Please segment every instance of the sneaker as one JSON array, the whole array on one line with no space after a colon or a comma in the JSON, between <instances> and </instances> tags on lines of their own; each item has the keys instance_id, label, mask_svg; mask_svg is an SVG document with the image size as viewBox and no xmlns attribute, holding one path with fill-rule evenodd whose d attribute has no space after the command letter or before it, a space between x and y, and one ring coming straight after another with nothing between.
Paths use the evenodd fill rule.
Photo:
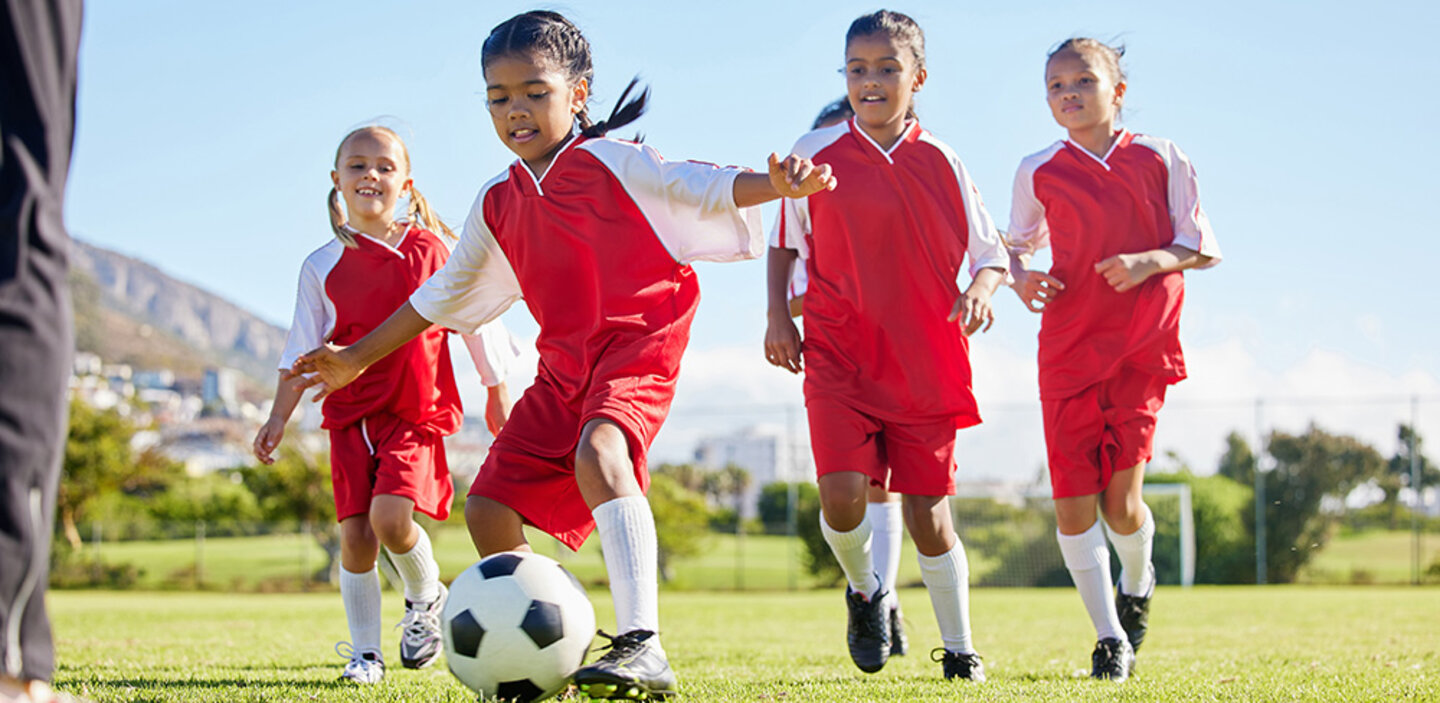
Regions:
<instances>
[{"instance_id":1,"label":"sneaker","mask_svg":"<svg viewBox=\"0 0 1440 703\"><path fill-rule=\"evenodd\" d=\"M634 630L613 638L603 632L598 633L609 640L608 652L595 662L576 671L573 677L574 685L591 699L649 700L662 700L674 694L676 686L675 677L663 652L649 642L656 634L647 630Z\"/></svg>"},{"instance_id":2,"label":"sneaker","mask_svg":"<svg viewBox=\"0 0 1440 703\"><path fill-rule=\"evenodd\" d=\"M1120 623L1133 650L1137 653L1145 638L1148 628L1148 618L1151 600L1154 593L1153 584L1147 596L1131 596L1124 593L1120 588L1116 588L1116 608Z\"/></svg>"},{"instance_id":3,"label":"sneaker","mask_svg":"<svg viewBox=\"0 0 1440 703\"><path fill-rule=\"evenodd\" d=\"M1134 668L1135 660L1134 651L1128 641L1115 638L1106 638L1098 641L1092 655L1092 678L1122 682L1128 679Z\"/></svg>"},{"instance_id":4,"label":"sneaker","mask_svg":"<svg viewBox=\"0 0 1440 703\"><path fill-rule=\"evenodd\" d=\"M348 659L347 663L340 677L341 681L350 681L360 684L370 685L379 683L383 679L385 672L384 662L379 653L370 651L362 652L355 651L349 642L338 642L335 649L337 654Z\"/></svg>"},{"instance_id":5,"label":"sneaker","mask_svg":"<svg viewBox=\"0 0 1440 703\"><path fill-rule=\"evenodd\" d=\"M439 618L448 596L448 591L443 584L439 584L439 595L433 602L416 604L406 600L406 613L401 622L395 626L401 630L400 653L402 667L410 669L421 669L433 663L438 656L443 646L443 637Z\"/></svg>"},{"instance_id":6,"label":"sneaker","mask_svg":"<svg viewBox=\"0 0 1440 703\"><path fill-rule=\"evenodd\" d=\"M868 598L847 586L846 599L848 614L847 642L852 660L863 672L874 673L883 668L888 658L891 648L889 623L887 619L889 595L879 589Z\"/></svg>"},{"instance_id":7,"label":"sneaker","mask_svg":"<svg viewBox=\"0 0 1440 703\"><path fill-rule=\"evenodd\" d=\"M937 648L931 652L932 661L942 663L945 680L960 678L983 683L986 679L983 664L979 655L975 653L959 653L951 652L942 648Z\"/></svg>"},{"instance_id":8,"label":"sneaker","mask_svg":"<svg viewBox=\"0 0 1440 703\"><path fill-rule=\"evenodd\" d=\"M890 656L902 656L908 654L908 640L904 630L900 609L898 605L891 608L889 616L890 640Z\"/></svg>"}]
</instances>

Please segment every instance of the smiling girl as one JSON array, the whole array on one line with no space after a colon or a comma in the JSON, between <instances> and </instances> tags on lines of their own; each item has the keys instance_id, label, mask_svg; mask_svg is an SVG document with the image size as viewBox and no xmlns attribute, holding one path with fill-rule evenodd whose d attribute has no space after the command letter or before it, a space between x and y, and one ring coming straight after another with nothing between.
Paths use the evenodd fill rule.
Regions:
<instances>
[{"instance_id":1,"label":"smiling girl","mask_svg":"<svg viewBox=\"0 0 1440 703\"><path fill-rule=\"evenodd\" d=\"M340 587L352 638L348 650L336 647L349 660L340 678L362 684L378 683L385 673L380 647L380 586L375 563L382 543L404 582L407 611L401 625L400 657L405 668L421 668L433 662L441 646L438 617L446 598L428 536L412 519L416 510L443 522L448 517L453 490L442 438L459 429L462 411L446 344L447 330L427 325L418 338L370 369L353 385L325 397L322 426L330 432L331 473L341 536ZM363 337L446 261L454 237L413 184L408 153L398 135L385 127L369 126L349 132L337 149L327 205L335 238L309 255L302 266L294 319L280 363L280 377L271 414L254 439L255 457L269 465L301 394L289 369L300 354L325 342L347 344ZM498 431L509 409L502 378L514 352L508 333L497 322L465 340L485 384L491 389L486 415L492 431ZM400 197L409 197L407 218L396 220L394 215Z\"/></svg>"},{"instance_id":2,"label":"smiling girl","mask_svg":"<svg viewBox=\"0 0 1440 703\"><path fill-rule=\"evenodd\" d=\"M1061 553L1098 635L1092 658L1092 677L1122 681L1128 677L1146 632L1155 579L1151 558L1155 523L1142 498L1143 471L1153 452L1153 436L1167 386L1187 377L1177 331L1184 292L1183 270L1217 264L1221 254L1199 200L1196 173L1184 153L1170 141L1117 127L1128 84L1119 62L1124 51L1085 37L1065 41L1049 55L1045 68L1046 97L1053 116L1069 137L1023 160L1016 176L1007 244L1014 259L1014 289L1030 310L1043 313L1039 342L1039 385ZM1030 257L1045 245L1052 248L1053 264L1049 272L1027 270ZM1118 592L1113 594L1106 531L1122 566Z\"/></svg>"},{"instance_id":3,"label":"smiling girl","mask_svg":"<svg viewBox=\"0 0 1440 703\"><path fill-rule=\"evenodd\" d=\"M539 325L537 379L518 401L468 494L466 520L480 554L530 549L521 527L531 523L575 549L598 528L620 632L604 657L574 674L575 685L592 698L657 698L673 693L676 681L659 640L657 550L654 520L644 493L649 483L646 454L669 409L700 294L692 261L733 261L757 257L763 245L757 205L784 195L801 197L835 185L828 168L813 168L806 159L771 157L768 175L694 162L667 162L652 148L603 137L643 114L648 91L627 102L634 83L623 93L609 119L595 124L587 112L593 74L589 44L577 28L557 12L533 11L516 16L493 29L481 48L487 100L496 134L519 159L480 190L454 258L378 329L349 347L319 349L301 359L296 370L316 371L330 393L432 323L466 331L495 318L522 297Z\"/></svg>"},{"instance_id":4,"label":"smiling girl","mask_svg":"<svg viewBox=\"0 0 1440 703\"><path fill-rule=\"evenodd\" d=\"M911 18L897 12L881 11L855 19L847 32L844 71L853 119L803 135L793 151L835 171L838 188L785 201L772 246L768 282L769 304L766 354L770 363L798 373L803 365L799 332L788 313L785 288L797 256L804 259L809 281L804 300L804 391L821 498L823 533L846 575L850 656L862 671L877 672L889 658L894 584L883 582L876 573L865 496L871 483L902 494L901 512L918 551L922 577L932 600L944 647L934 652L946 678L984 680L983 665L972 644L968 608L968 565L947 506L954 484L956 430L981 422L970 385L967 336L993 323L990 297L1004 279L1008 259L979 194L954 151L918 125L912 101L927 79L923 32ZM967 256L971 281L963 290L959 282Z\"/></svg>"}]
</instances>

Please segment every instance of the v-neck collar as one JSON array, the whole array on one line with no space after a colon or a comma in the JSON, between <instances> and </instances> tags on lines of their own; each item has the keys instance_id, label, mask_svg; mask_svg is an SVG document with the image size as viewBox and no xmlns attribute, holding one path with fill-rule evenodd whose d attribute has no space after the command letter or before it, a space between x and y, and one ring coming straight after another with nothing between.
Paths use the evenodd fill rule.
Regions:
<instances>
[{"instance_id":1,"label":"v-neck collar","mask_svg":"<svg viewBox=\"0 0 1440 703\"><path fill-rule=\"evenodd\" d=\"M1112 170L1108 160L1121 147L1127 145L1133 136L1126 128L1121 128L1116 135L1110 147L1103 157L1098 156L1068 137L1063 141L1078 151L1096 162L1107 171Z\"/></svg>"},{"instance_id":2,"label":"v-neck collar","mask_svg":"<svg viewBox=\"0 0 1440 703\"><path fill-rule=\"evenodd\" d=\"M910 140L919 128L918 120L907 120L904 128L894 144L888 150L884 149L858 125L857 118L851 117L848 124L851 132L859 136L863 143L867 143L890 164L894 164L893 154L901 145Z\"/></svg>"},{"instance_id":3,"label":"v-neck collar","mask_svg":"<svg viewBox=\"0 0 1440 703\"><path fill-rule=\"evenodd\" d=\"M399 246L403 244L407 239L414 224L407 221L401 221L405 226L399 239L394 246L378 238L355 229L347 224L342 226L354 235L365 239L400 258L404 259L404 254L399 250Z\"/></svg>"},{"instance_id":4,"label":"v-neck collar","mask_svg":"<svg viewBox=\"0 0 1440 703\"><path fill-rule=\"evenodd\" d=\"M577 131L573 136L554 156L544 171L537 177L529 166L521 159L517 159L515 163L518 169L527 175L537 194L543 197L544 193L542 184L546 176L553 170L564 154L587 138Z\"/></svg>"}]
</instances>

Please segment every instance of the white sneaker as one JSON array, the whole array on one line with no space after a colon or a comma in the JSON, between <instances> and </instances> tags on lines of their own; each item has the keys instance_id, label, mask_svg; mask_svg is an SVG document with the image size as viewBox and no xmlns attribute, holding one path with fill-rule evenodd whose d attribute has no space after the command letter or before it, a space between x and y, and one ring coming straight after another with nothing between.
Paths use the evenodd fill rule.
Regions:
<instances>
[{"instance_id":1,"label":"white sneaker","mask_svg":"<svg viewBox=\"0 0 1440 703\"><path fill-rule=\"evenodd\" d=\"M379 683L383 679L385 672L384 662L379 653L370 651L360 652L355 651L349 642L338 642L335 648L336 653L348 660L340 677L342 681L352 681L358 684L370 685Z\"/></svg>"},{"instance_id":2,"label":"white sneaker","mask_svg":"<svg viewBox=\"0 0 1440 703\"><path fill-rule=\"evenodd\" d=\"M441 582L438 597L430 603L416 604L406 601L407 610L403 619L396 627L402 630L400 646L401 661L403 666L410 669L421 669L433 663L438 656L443 646L443 636L441 630L440 616L448 596L448 590Z\"/></svg>"}]
</instances>

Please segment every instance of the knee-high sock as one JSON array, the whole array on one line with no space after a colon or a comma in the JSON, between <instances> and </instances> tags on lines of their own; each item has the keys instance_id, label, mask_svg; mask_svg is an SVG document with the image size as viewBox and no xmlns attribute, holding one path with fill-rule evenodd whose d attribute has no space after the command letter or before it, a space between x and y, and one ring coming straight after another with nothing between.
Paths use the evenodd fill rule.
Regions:
<instances>
[{"instance_id":1,"label":"knee-high sock","mask_svg":"<svg viewBox=\"0 0 1440 703\"><path fill-rule=\"evenodd\" d=\"M351 572L341 567L340 572L340 589L351 637L351 645L357 653L372 652L379 656L381 652L380 636L381 626L381 592L378 572L373 566L369 571L360 573Z\"/></svg>"},{"instance_id":2,"label":"knee-high sock","mask_svg":"<svg viewBox=\"0 0 1440 703\"><path fill-rule=\"evenodd\" d=\"M831 548L845 575L851 589L868 597L872 596L883 587L876 574L871 550L872 544L872 529L868 519L863 519L857 527L847 532L839 532L830 527L822 514L820 518L822 532L827 543Z\"/></svg>"},{"instance_id":3,"label":"knee-high sock","mask_svg":"<svg viewBox=\"0 0 1440 703\"><path fill-rule=\"evenodd\" d=\"M1144 519L1140 528L1129 535L1122 535L1115 532L1106 524L1105 529L1121 565L1119 580L1120 588L1123 593L1133 596L1150 596L1154 585L1152 558L1155 525L1152 513L1148 506L1142 503Z\"/></svg>"},{"instance_id":4,"label":"knee-high sock","mask_svg":"<svg viewBox=\"0 0 1440 703\"><path fill-rule=\"evenodd\" d=\"M430 540L426 532L416 523L414 530L419 534L415 544L407 553L396 553L387 549L392 561L404 584L405 598L410 603L425 604L434 602L439 596L439 569L434 557Z\"/></svg>"},{"instance_id":5,"label":"knee-high sock","mask_svg":"<svg viewBox=\"0 0 1440 703\"><path fill-rule=\"evenodd\" d=\"M957 653L974 653L971 637L969 612L968 563L964 547L957 536L954 546L948 551L938 556L918 555L922 577L930 597L945 649Z\"/></svg>"},{"instance_id":6,"label":"knee-high sock","mask_svg":"<svg viewBox=\"0 0 1440 703\"><path fill-rule=\"evenodd\" d=\"M1064 560L1097 633L1097 639L1115 638L1120 640L1125 637L1117 616L1110 571L1109 552L1099 520L1086 531L1077 535L1064 535L1057 532L1057 537Z\"/></svg>"},{"instance_id":7,"label":"knee-high sock","mask_svg":"<svg viewBox=\"0 0 1440 703\"><path fill-rule=\"evenodd\" d=\"M635 630L659 631L658 602L658 543L653 515L646 497L630 496L610 500L596 507L593 513L601 540L617 621L617 630L621 634ZM658 637L651 640L658 646Z\"/></svg>"},{"instance_id":8,"label":"knee-high sock","mask_svg":"<svg viewBox=\"0 0 1440 703\"><path fill-rule=\"evenodd\" d=\"M885 588L893 593L897 584L903 529L903 520L900 502L887 502L885 503L868 503L867 508L867 519L872 527L872 549L873 561ZM899 607L899 602L897 598L894 603Z\"/></svg>"}]
</instances>

